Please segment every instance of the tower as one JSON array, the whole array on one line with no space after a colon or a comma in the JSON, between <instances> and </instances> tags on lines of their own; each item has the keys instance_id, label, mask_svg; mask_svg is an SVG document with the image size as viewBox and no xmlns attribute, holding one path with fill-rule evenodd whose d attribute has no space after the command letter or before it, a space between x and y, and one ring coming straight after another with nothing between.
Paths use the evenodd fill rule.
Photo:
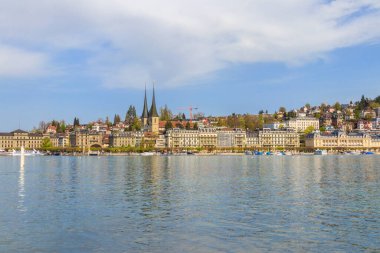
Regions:
<instances>
[{"instance_id":1,"label":"tower","mask_svg":"<svg viewBox=\"0 0 380 253\"><path fill-rule=\"evenodd\" d=\"M143 125L142 127L145 131L148 127L148 118L149 118L147 102L146 90L146 86L145 88L145 92L144 101L143 112L141 117L142 123Z\"/></svg>"},{"instance_id":2,"label":"tower","mask_svg":"<svg viewBox=\"0 0 380 253\"><path fill-rule=\"evenodd\" d=\"M159 116L157 112L155 98L155 94L154 85L153 87L153 94L151 108L150 108L148 121L149 127L149 131L155 133L159 133Z\"/></svg>"}]
</instances>

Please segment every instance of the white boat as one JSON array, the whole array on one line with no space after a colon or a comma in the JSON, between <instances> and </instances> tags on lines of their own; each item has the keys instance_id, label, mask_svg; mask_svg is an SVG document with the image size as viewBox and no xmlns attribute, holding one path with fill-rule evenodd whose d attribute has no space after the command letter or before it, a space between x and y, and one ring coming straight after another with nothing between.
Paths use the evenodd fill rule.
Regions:
<instances>
[{"instance_id":1,"label":"white boat","mask_svg":"<svg viewBox=\"0 0 380 253\"><path fill-rule=\"evenodd\" d=\"M359 155L362 153L358 151L348 151L344 153L347 155Z\"/></svg>"},{"instance_id":2,"label":"white boat","mask_svg":"<svg viewBox=\"0 0 380 253\"><path fill-rule=\"evenodd\" d=\"M142 155L140 156L152 156L156 154L153 152L144 152L140 154Z\"/></svg>"},{"instance_id":3,"label":"white boat","mask_svg":"<svg viewBox=\"0 0 380 253\"><path fill-rule=\"evenodd\" d=\"M315 149L314 155L327 155L327 150L321 150L317 149L316 151Z\"/></svg>"},{"instance_id":4,"label":"white boat","mask_svg":"<svg viewBox=\"0 0 380 253\"><path fill-rule=\"evenodd\" d=\"M31 151L26 151L24 147L22 146L20 151L12 150L12 152L8 154L12 156L32 156L41 155L43 154L38 151L34 149Z\"/></svg>"}]
</instances>

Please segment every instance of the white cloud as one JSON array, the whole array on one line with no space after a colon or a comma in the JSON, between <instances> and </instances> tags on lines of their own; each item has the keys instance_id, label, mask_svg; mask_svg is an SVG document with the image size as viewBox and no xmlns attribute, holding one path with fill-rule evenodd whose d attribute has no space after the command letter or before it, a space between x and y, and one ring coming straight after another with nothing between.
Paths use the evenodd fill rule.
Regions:
<instances>
[{"instance_id":1,"label":"white cloud","mask_svg":"<svg viewBox=\"0 0 380 253\"><path fill-rule=\"evenodd\" d=\"M67 49L82 49L91 51L90 59L85 67L90 72L96 73L108 87L143 87L145 82L156 80L162 85L169 87L187 84L210 73L227 68L230 64L239 63L268 62L282 62L288 64L299 64L325 57L328 52L340 48L366 43L378 42L380 37L380 2L376 0L343 0L339 1L305 0L250 0L231 1L223 0L180 0L176 1L162 0L142 0L138 1L126 0L87 0L45 1L40 0L23 2L0 0L0 32L7 43L31 46L45 50L51 58ZM13 71L4 69L3 73Z\"/></svg>"},{"instance_id":2,"label":"white cloud","mask_svg":"<svg viewBox=\"0 0 380 253\"><path fill-rule=\"evenodd\" d=\"M47 57L41 53L37 53L19 49L7 46L0 45L0 77L12 77L29 76L42 75L46 71L47 61Z\"/></svg>"}]
</instances>

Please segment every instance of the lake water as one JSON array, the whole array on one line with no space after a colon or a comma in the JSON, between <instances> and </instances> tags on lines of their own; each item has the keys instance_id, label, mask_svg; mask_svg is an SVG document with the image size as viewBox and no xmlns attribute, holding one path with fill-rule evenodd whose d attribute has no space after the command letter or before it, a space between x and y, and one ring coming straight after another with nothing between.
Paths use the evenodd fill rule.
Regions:
<instances>
[{"instance_id":1,"label":"lake water","mask_svg":"<svg viewBox=\"0 0 380 253\"><path fill-rule=\"evenodd\" d=\"M380 156L306 156L284 157L217 156L203 157L198 156L144 157L27 157L22 161L20 157L0 157L0 252L267 252L271 251L284 252L367 252L380 251Z\"/></svg>"}]
</instances>

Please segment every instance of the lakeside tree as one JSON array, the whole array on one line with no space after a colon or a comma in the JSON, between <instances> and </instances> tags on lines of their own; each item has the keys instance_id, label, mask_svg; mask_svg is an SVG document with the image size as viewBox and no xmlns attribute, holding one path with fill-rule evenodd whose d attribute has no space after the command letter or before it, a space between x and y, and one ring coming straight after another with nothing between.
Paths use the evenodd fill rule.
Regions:
<instances>
[{"instance_id":1,"label":"lakeside tree","mask_svg":"<svg viewBox=\"0 0 380 253\"><path fill-rule=\"evenodd\" d=\"M52 144L50 138L46 137L42 139L41 146L43 148L51 148L52 146Z\"/></svg>"}]
</instances>

